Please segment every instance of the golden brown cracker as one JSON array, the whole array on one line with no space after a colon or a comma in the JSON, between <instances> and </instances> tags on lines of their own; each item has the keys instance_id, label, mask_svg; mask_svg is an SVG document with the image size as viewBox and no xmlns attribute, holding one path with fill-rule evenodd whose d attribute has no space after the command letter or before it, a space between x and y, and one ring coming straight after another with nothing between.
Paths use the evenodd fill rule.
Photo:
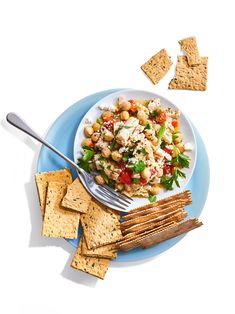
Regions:
<instances>
[{"instance_id":1,"label":"golden brown cracker","mask_svg":"<svg viewBox=\"0 0 235 314\"><path fill-rule=\"evenodd\" d=\"M118 219L116 214L107 209L102 205L92 200L89 205L87 213L81 215L81 221L88 249L96 248L108 244L113 243L119 240L122 236L120 228L120 223Z\"/></svg>"},{"instance_id":2,"label":"golden brown cracker","mask_svg":"<svg viewBox=\"0 0 235 314\"><path fill-rule=\"evenodd\" d=\"M71 263L71 267L87 273L91 275L95 276L103 280L108 269L110 262L110 260L106 258L101 258L89 257L82 255L82 240L80 240L80 242L75 254Z\"/></svg>"},{"instance_id":3,"label":"golden brown cracker","mask_svg":"<svg viewBox=\"0 0 235 314\"><path fill-rule=\"evenodd\" d=\"M208 62L208 58L206 57L201 57L201 64L190 67L187 61L187 57L185 56L178 56L178 61L176 67L176 74L174 78L170 81L168 88L171 89L196 90L194 91L205 91L207 88L207 76Z\"/></svg>"},{"instance_id":4,"label":"golden brown cracker","mask_svg":"<svg viewBox=\"0 0 235 314\"><path fill-rule=\"evenodd\" d=\"M72 177L70 169L67 168L54 171L42 172L35 174L35 179L37 187L40 205L41 207L42 214L44 217L45 205L45 198L47 186L48 182L59 182L67 184L71 184L72 182Z\"/></svg>"},{"instance_id":5,"label":"golden brown cracker","mask_svg":"<svg viewBox=\"0 0 235 314\"><path fill-rule=\"evenodd\" d=\"M48 185L45 212L42 229L42 235L49 237L63 237L71 239L77 238L78 228L79 224L80 214L77 212L65 209L61 206L61 202L66 192L66 185L63 183L53 182L49 182Z\"/></svg>"},{"instance_id":6,"label":"golden brown cracker","mask_svg":"<svg viewBox=\"0 0 235 314\"><path fill-rule=\"evenodd\" d=\"M72 184L68 185L66 194L63 199L62 202L62 206L82 213L86 213L91 199L91 195L87 192L78 178L76 178L73 182Z\"/></svg>"},{"instance_id":7,"label":"golden brown cracker","mask_svg":"<svg viewBox=\"0 0 235 314\"><path fill-rule=\"evenodd\" d=\"M117 253L116 246L115 244L110 244L93 249L88 250L86 242L84 237L83 239L82 244L82 254L85 256L87 256L101 258L107 258L112 259L117 257Z\"/></svg>"},{"instance_id":8,"label":"golden brown cracker","mask_svg":"<svg viewBox=\"0 0 235 314\"><path fill-rule=\"evenodd\" d=\"M172 64L173 64L170 57L165 49L161 49L157 54L153 56L145 63L141 66L141 68L154 84L157 84L166 74L169 70Z\"/></svg>"},{"instance_id":9,"label":"golden brown cracker","mask_svg":"<svg viewBox=\"0 0 235 314\"><path fill-rule=\"evenodd\" d=\"M197 44L196 39L196 37L189 37L179 41L179 45L180 44L183 51L185 52L189 66L193 66L198 65L201 63L201 59L199 53Z\"/></svg>"}]
</instances>

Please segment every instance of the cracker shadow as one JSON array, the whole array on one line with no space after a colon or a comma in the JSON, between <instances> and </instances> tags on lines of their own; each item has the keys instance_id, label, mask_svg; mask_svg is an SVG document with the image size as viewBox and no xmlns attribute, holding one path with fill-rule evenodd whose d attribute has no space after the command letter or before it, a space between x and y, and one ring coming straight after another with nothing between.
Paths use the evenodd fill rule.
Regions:
<instances>
[{"instance_id":1,"label":"cracker shadow","mask_svg":"<svg viewBox=\"0 0 235 314\"><path fill-rule=\"evenodd\" d=\"M70 266L72 258L75 252L75 248L71 246L68 242L65 241L68 247L68 250L70 254L70 256L65 265L61 273L61 276L68 280L69 280L77 284L89 286L89 287L94 288L100 279L81 271L75 269Z\"/></svg>"}]
</instances>

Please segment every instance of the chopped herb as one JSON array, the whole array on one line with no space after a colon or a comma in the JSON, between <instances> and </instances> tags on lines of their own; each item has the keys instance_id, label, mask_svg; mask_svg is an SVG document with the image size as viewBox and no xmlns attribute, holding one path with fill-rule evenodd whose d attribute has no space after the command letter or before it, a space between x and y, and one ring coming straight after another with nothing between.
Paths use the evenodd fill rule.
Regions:
<instances>
[{"instance_id":1,"label":"chopped herb","mask_svg":"<svg viewBox=\"0 0 235 314\"><path fill-rule=\"evenodd\" d=\"M175 141L175 139L179 138L178 137L178 132L174 132L172 135L172 140Z\"/></svg>"},{"instance_id":2,"label":"chopped herb","mask_svg":"<svg viewBox=\"0 0 235 314\"><path fill-rule=\"evenodd\" d=\"M152 124L148 121L147 120L146 129L151 130L152 128Z\"/></svg>"},{"instance_id":3,"label":"chopped herb","mask_svg":"<svg viewBox=\"0 0 235 314\"><path fill-rule=\"evenodd\" d=\"M133 182L134 184L138 184L140 181L140 179L138 178L133 178Z\"/></svg>"},{"instance_id":4,"label":"chopped herb","mask_svg":"<svg viewBox=\"0 0 235 314\"><path fill-rule=\"evenodd\" d=\"M89 161L94 155L94 151L89 149L84 149L84 153L82 159L84 161Z\"/></svg>"},{"instance_id":5,"label":"chopped herb","mask_svg":"<svg viewBox=\"0 0 235 314\"><path fill-rule=\"evenodd\" d=\"M88 161L85 161L81 159L78 161L78 166L87 172L90 172L89 165Z\"/></svg>"},{"instance_id":6,"label":"chopped herb","mask_svg":"<svg viewBox=\"0 0 235 314\"><path fill-rule=\"evenodd\" d=\"M113 139L110 146L110 150L113 151L115 149L116 141L117 140Z\"/></svg>"},{"instance_id":7,"label":"chopped herb","mask_svg":"<svg viewBox=\"0 0 235 314\"><path fill-rule=\"evenodd\" d=\"M166 128L166 127L165 123L163 123L160 128L157 136L158 140L162 140L161 139L165 132Z\"/></svg>"},{"instance_id":8,"label":"chopped herb","mask_svg":"<svg viewBox=\"0 0 235 314\"><path fill-rule=\"evenodd\" d=\"M132 165L128 165L128 168L132 170L133 170L133 171L138 173L142 171L146 168L145 162L141 160L139 160L136 164Z\"/></svg>"},{"instance_id":9,"label":"chopped herb","mask_svg":"<svg viewBox=\"0 0 235 314\"><path fill-rule=\"evenodd\" d=\"M186 177L185 173L184 173L178 169L175 169L172 176L169 178L163 175L161 178L161 184L168 190L173 190L173 183L174 183L178 186L176 187L180 187L180 185L178 179L180 177L186 178Z\"/></svg>"},{"instance_id":10,"label":"chopped herb","mask_svg":"<svg viewBox=\"0 0 235 314\"><path fill-rule=\"evenodd\" d=\"M183 168L189 168L189 160L190 160L189 156L186 155L182 153L178 153L178 155L174 158L171 160L171 164L175 164Z\"/></svg>"},{"instance_id":11,"label":"chopped herb","mask_svg":"<svg viewBox=\"0 0 235 314\"><path fill-rule=\"evenodd\" d=\"M130 150L126 152L125 152L123 157L123 161L126 161L124 162L129 161L127 160L133 156L133 152L134 151Z\"/></svg>"},{"instance_id":12,"label":"chopped herb","mask_svg":"<svg viewBox=\"0 0 235 314\"><path fill-rule=\"evenodd\" d=\"M94 150L90 147L85 145L81 147L84 149L91 150L91 151Z\"/></svg>"},{"instance_id":13,"label":"chopped herb","mask_svg":"<svg viewBox=\"0 0 235 314\"><path fill-rule=\"evenodd\" d=\"M129 129L133 127L131 126L128 125L124 126L126 129Z\"/></svg>"},{"instance_id":14,"label":"chopped herb","mask_svg":"<svg viewBox=\"0 0 235 314\"><path fill-rule=\"evenodd\" d=\"M101 161L103 161L107 159L102 156L100 156L98 160Z\"/></svg>"},{"instance_id":15,"label":"chopped herb","mask_svg":"<svg viewBox=\"0 0 235 314\"><path fill-rule=\"evenodd\" d=\"M150 112L150 116L155 117L159 114L158 113L155 109L154 111Z\"/></svg>"},{"instance_id":16,"label":"chopped herb","mask_svg":"<svg viewBox=\"0 0 235 314\"><path fill-rule=\"evenodd\" d=\"M96 121L98 122L96 123L103 124L103 119L102 118L98 118Z\"/></svg>"},{"instance_id":17,"label":"chopped herb","mask_svg":"<svg viewBox=\"0 0 235 314\"><path fill-rule=\"evenodd\" d=\"M107 175L105 173L103 169L101 170L99 170L99 172L103 178L106 184L109 184L109 180Z\"/></svg>"},{"instance_id":18,"label":"chopped herb","mask_svg":"<svg viewBox=\"0 0 235 314\"><path fill-rule=\"evenodd\" d=\"M156 202L157 198L157 196L155 195L150 195L148 198L151 203Z\"/></svg>"},{"instance_id":19,"label":"chopped herb","mask_svg":"<svg viewBox=\"0 0 235 314\"><path fill-rule=\"evenodd\" d=\"M109 181L108 185L112 188L115 188L115 183L117 183L113 180L109 180Z\"/></svg>"},{"instance_id":20,"label":"chopped herb","mask_svg":"<svg viewBox=\"0 0 235 314\"><path fill-rule=\"evenodd\" d=\"M166 147L167 143L163 140L160 146L161 148L162 149Z\"/></svg>"},{"instance_id":21,"label":"chopped herb","mask_svg":"<svg viewBox=\"0 0 235 314\"><path fill-rule=\"evenodd\" d=\"M142 147L141 152L145 157L147 154L147 153L144 147L143 149Z\"/></svg>"}]
</instances>

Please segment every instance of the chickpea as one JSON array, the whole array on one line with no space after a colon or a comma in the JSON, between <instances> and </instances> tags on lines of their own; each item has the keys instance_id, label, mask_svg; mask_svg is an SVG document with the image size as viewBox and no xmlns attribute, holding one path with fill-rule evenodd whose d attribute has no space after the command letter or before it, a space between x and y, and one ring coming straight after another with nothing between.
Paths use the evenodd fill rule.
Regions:
<instances>
[{"instance_id":1,"label":"chickpea","mask_svg":"<svg viewBox=\"0 0 235 314\"><path fill-rule=\"evenodd\" d=\"M94 132L92 127L91 126L87 126L84 128L84 132L86 136L87 137L91 137L91 136L93 133Z\"/></svg>"},{"instance_id":2,"label":"chickpea","mask_svg":"<svg viewBox=\"0 0 235 314\"><path fill-rule=\"evenodd\" d=\"M147 117L146 113L142 110L141 110L137 112L137 118L139 119L140 123L140 124L145 125L147 122Z\"/></svg>"},{"instance_id":3,"label":"chickpea","mask_svg":"<svg viewBox=\"0 0 235 314\"><path fill-rule=\"evenodd\" d=\"M154 195L159 194L160 190L161 192L161 187L158 185L154 185L150 188L150 192L149 190L150 194Z\"/></svg>"},{"instance_id":4,"label":"chickpea","mask_svg":"<svg viewBox=\"0 0 235 314\"><path fill-rule=\"evenodd\" d=\"M88 139L84 139L82 143L82 146L89 146L93 143L92 142L91 138L86 138Z\"/></svg>"},{"instance_id":5,"label":"chickpea","mask_svg":"<svg viewBox=\"0 0 235 314\"><path fill-rule=\"evenodd\" d=\"M113 151L111 155L112 159L117 162L120 162L122 159L122 154L117 151Z\"/></svg>"},{"instance_id":6,"label":"chickpea","mask_svg":"<svg viewBox=\"0 0 235 314\"><path fill-rule=\"evenodd\" d=\"M161 127L161 125L159 124L154 124L154 129L156 133L158 133Z\"/></svg>"},{"instance_id":7,"label":"chickpea","mask_svg":"<svg viewBox=\"0 0 235 314\"><path fill-rule=\"evenodd\" d=\"M109 148L107 147L106 147L102 149L101 154L104 158L109 158L109 157L111 154L111 152Z\"/></svg>"},{"instance_id":8,"label":"chickpea","mask_svg":"<svg viewBox=\"0 0 235 314\"><path fill-rule=\"evenodd\" d=\"M184 145L182 143L178 143L177 145L176 143L176 147L179 149L180 153L183 153L185 150Z\"/></svg>"},{"instance_id":9,"label":"chickpea","mask_svg":"<svg viewBox=\"0 0 235 314\"><path fill-rule=\"evenodd\" d=\"M157 137L154 136L151 142L153 144L151 145L157 146L158 142L158 141Z\"/></svg>"},{"instance_id":10,"label":"chickpea","mask_svg":"<svg viewBox=\"0 0 235 314\"><path fill-rule=\"evenodd\" d=\"M112 140L114 137L114 135L112 134L113 133L107 130L103 133L103 138L104 140L110 142L108 141L112 141Z\"/></svg>"},{"instance_id":11,"label":"chickpea","mask_svg":"<svg viewBox=\"0 0 235 314\"><path fill-rule=\"evenodd\" d=\"M92 127L93 127L93 131L96 132L101 128L99 127L101 127L99 123L95 122L97 123L94 123Z\"/></svg>"},{"instance_id":12,"label":"chickpea","mask_svg":"<svg viewBox=\"0 0 235 314\"><path fill-rule=\"evenodd\" d=\"M176 134L177 137L174 139L174 143L177 144L182 142L183 138L183 137L182 133L179 132L177 133Z\"/></svg>"},{"instance_id":13,"label":"chickpea","mask_svg":"<svg viewBox=\"0 0 235 314\"><path fill-rule=\"evenodd\" d=\"M145 168L140 174L141 174L141 177L147 181L150 179L151 173L150 169L149 168Z\"/></svg>"},{"instance_id":14,"label":"chickpea","mask_svg":"<svg viewBox=\"0 0 235 314\"><path fill-rule=\"evenodd\" d=\"M116 188L120 191L122 191L124 189L124 185L121 183L117 184L116 183Z\"/></svg>"},{"instance_id":15,"label":"chickpea","mask_svg":"<svg viewBox=\"0 0 235 314\"><path fill-rule=\"evenodd\" d=\"M162 177L163 173L163 169L161 168L160 168L157 173L157 177L159 178Z\"/></svg>"},{"instance_id":16,"label":"chickpea","mask_svg":"<svg viewBox=\"0 0 235 314\"><path fill-rule=\"evenodd\" d=\"M121 102L123 103L119 103L119 106L118 106L120 110L125 110L126 111L130 110L131 106L130 102L126 101Z\"/></svg>"},{"instance_id":17,"label":"chickpea","mask_svg":"<svg viewBox=\"0 0 235 314\"><path fill-rule=\"evenodd\" d=\"M153 131L151 130L147 130L149 129L145 130L145 137L150 140L153 138Z\"/></svg>"},{"instance_id":18,"label":"chickpea","mask_svg":"<svg viewBox=\"0 0 235 314\"><path fill-rule=\"evenodd\" d=\"M102 114L102 118L105 118L103 119L108 118L109 118L113 116L113 113L110 111L106 111Z\"/></svg>"},{"instance_id":19,"label":"chickpea","mask_svg":"<svg viewBox=\"0 0 235 314\"><path fill-rule=\"evenodd\" d=\"M95 179L97 183L98 184L102 185L106 183L105 182L102 176L101 175L97 175L96 177L95 175Z\"/></svg>"},{"instance_id":20,"label":"chickpea","mask_svg":"<svg viewBox=\"0 0 235 314\"><path fill-rule=\"evenodd\" d=\"M176 147L175 147L172 152L172 154L171 154L174 159L179 153L180 152L178 148Z\"/></svg>"},{"instance_id":21,"label":"chickpea","mask_svg":"<svg viewBox=\"0 0 235 314\"><path fill-rule=\"evenodd\" d=\"M129 115L128 111L122 111L120 115L121 120L124 120L125 121L129 119Z\"/></svg>"},{"instance_id":22,"label":"chickpea","mask_svg":"<svg viewBox=\"0 0 235 314\"><path fill-rule=\"evenodd\" d=\"M124 187L126 192L130 192L132 189L130 185L125 184L125 186Z\"/></svg>"},{"instance_id":23,"label":"chickpea","mask_svg":"<svg viewBox=\"0 0 235 314\"><path fill-rule=\"evenodd\" d=\"M91 137L91 138L93 142L97 142L98 141L100 137L100 133L96 133L98 132L94 133L93 133Z\"/></svg>"}]
</instances>

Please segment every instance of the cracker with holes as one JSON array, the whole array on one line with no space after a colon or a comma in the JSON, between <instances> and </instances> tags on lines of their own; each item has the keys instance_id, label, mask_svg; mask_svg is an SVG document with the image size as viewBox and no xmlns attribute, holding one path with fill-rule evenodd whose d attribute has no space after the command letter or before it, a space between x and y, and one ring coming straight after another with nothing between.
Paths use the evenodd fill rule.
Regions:
<instances>
[{"instance_id":1,"label":"cracker with holes","mask_svg":"<svg viewBox=\"0 0 235 314\"><path fill-rule=\"evenodd\" d=\"M197 44L196 39L196 37L189 37L179 41L179 43L181 46L181 48L184 52L187 58L187 61L190 67L193 66L198 65L201 63L201 59L199 53Z\"/></svg>"}]
</instances>

